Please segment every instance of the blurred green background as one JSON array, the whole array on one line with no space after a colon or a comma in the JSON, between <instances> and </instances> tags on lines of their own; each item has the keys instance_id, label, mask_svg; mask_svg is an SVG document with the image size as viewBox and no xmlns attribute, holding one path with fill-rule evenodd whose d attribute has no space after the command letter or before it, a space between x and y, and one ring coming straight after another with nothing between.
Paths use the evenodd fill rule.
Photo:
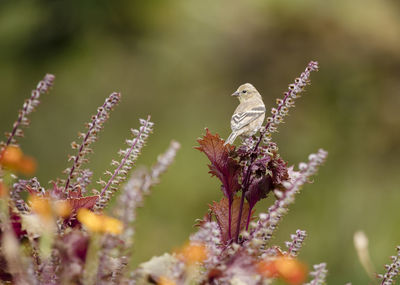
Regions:
<instances>
[{"instance_id":1,"label":"blurred green background","mask_svg":"<svg viewBox=\"0 0 400 285\"><path fill-rule=\"evenodd\" d=\"M94 149L90 164L98 179L129 134L129 128L138 126L138 118L151 114L156 128L138 163L151 165L173 138L183 144L175 162L140 210L136 227L135 264L171 250L185 242L193 228L194 220L203 216L209 203L221 197L218 180L209 177L205 156L192 148L207 127L225 137L230 133L229 121L237 101L229 96L240 84L251 81L261 92L267 107L275 105L275 100L302 71L310 60L320 61L320 72L312 74L312 84L275 136L282 155L291 165L306 160L308 154L322 147L329 151L329 158L312 185L306 187L280 226L275 242L281 244L298 228L307 230L309 236L299 258L310 265L326 261L329 269L328 283L340 284L350 281L354 284L366 284L368 279L357 259L352 240L355 231L363 228L370 239L371 255L379 273L400 242L400 131L400 2L396 0L338 0L334 1L300 0L199 1L157 0L81 1L76 0L0 1L0 130L9 131L24 100L46 72L56 74L55 86L49 95L43 96L39 110L31 116L32 124L25 132L26 139L21 141L25 152L36 157L39 163L37 175L42 183L61 175L61 171L69 165L66 161L71 142L97 108L112 91L122 91L122 101L112 115ZM268 199L257 211L265 211L273 199Z\"/></svg>"}]
</instances>

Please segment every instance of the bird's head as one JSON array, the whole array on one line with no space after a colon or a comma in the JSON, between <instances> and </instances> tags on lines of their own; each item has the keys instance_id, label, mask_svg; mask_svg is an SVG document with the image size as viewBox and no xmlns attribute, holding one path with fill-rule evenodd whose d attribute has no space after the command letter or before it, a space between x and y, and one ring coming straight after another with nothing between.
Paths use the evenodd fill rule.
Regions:
<instances>
[{"instance_id":1,"label":"bird's head","mask_svg":"<svg viewBox=\"0 0 400 285\"><path fill-rule=\"evenodd\" d=\"M242 85L231 95L237 97L238 97L239 101L242 102L255 98L261 97L261 96L257 90L253 85L249 83L246 83Z\"/></svg>"}]
</instances>

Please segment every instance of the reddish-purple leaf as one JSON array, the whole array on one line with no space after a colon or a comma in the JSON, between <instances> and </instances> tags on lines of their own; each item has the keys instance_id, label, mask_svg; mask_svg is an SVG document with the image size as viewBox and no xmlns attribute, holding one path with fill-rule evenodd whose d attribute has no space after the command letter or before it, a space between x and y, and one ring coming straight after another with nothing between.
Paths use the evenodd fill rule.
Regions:
<instances>
[{"instance_id":1,"label":"reddish-purple leaf","mask_svg":"<svg viewBox=\"0 0 400 285\"><path fill-rule=\"evenodd\" d=\"M56 241L56 247L58 248L60 255L60 264L62 264L59 274L69 284L78 284L79 278L82 274L84 269L88 249L89 241L89 236L81 231L75 230L63 236L63 237Z\"/></svg>"},{"instance_id":2,"label":"reddish-purple leaf","mask_svg":"<svg viewBox=\"0 0 400 285\"><path fill-rule=\"evenodd\" d=\"M11 273L9 272L7 262L4 256L2 255L0 255L0 280L2 281L9 282L11 283L3 283L6 284L13 284L10 282L14 279L11 277L13 277Z\"/></svg>"},{"instance_id":3,"label":"reddish-purple leaf","mask_svg":"<svg viewBox=\"0 0 400 285\"><path fill-rule=\"evenodd\" d=\"M211 174L219 178L222 183L222 190L225 196L231 201L235 193L240 189L240 185L238 181L239 176L241 168L238 162L230 157L229 154L236 147L229 145L224 145L224 140L221 139L218 134L214 135L211 134L207 128L206 131L206 135L202 138L197 140L200 146L195 148L206 154L210 161L209 168Z\"/></svg>"},{"instance_id":4,"label":"reddish-purple leaf","mask_svg":"<svg viewBox=\"0 0 400 285\"><path fill-rule=\"evenodd\" d=\"M22 230L22 221L21 216L10 207L9 210L10 220L12 227L13 230L17 238L21 240L22 238L26 237L27 233L23 228Z\"/></svg>"},{"instance_id":5,"label":"reddish-purple leaf","mask_svg":"<svg viewBox=\"0 0 400 285\"><path fill-rule=\"evenodd\" d=\"M68 202L72 209L76 211L81 208L91 209L96 203L99 197L100 196L96 195L94 196L88 196L80 198L73 198L67 199Z\"/></svg>"},{"instance_id":6,"label":"reddish-purple leaf","mask_svg":"<svg viewBox=\"0 0 400 285\"><path fill-rule=\"evenodd\" d=\"M229 241L229 203L227 198L223 197L219 202L213 202L213 204L209 206L212 212L215 216L218 224L221 230L222 240L225 243ZM239 218L240 204L240 198L236 196L233 201L232 206L232 226L232 237L235 237L237 234L237 230L236 226L238 222ZM244 229L246 225L246 219L249 213L249 204L244 202L241 221L240 226L240 231Z\"/></svg>"},{"instance_id":7,"label":"reddish-purple leaf","mask_svg":"<svg viewBox=\"0 0 400 285\"><path fill-rule=\"evenodd\" d=\"M266 198L268 193L272 190L273 185L272 183L272 179L270 175L268 175L258 178L254 178L249 186L248 190L245 194L245 198L249 203L250 209L253 209L254 205L259 201L262 199Z\"/></svg>"},{"instance_id":8,"label":"reddish-purple leaf","mask_svg":"<svg viewBox=\"0 0 400 285\"><path fill-rule=\"evenodd\" d=\"M83 262L85 262L86 255L88 247L89 239L87 235L75 230L69 233L62 237L62 242L63 246L62 248L64 253L63 258L67 260L73 260L77 259Z\"/></svg>"}]
</instances>

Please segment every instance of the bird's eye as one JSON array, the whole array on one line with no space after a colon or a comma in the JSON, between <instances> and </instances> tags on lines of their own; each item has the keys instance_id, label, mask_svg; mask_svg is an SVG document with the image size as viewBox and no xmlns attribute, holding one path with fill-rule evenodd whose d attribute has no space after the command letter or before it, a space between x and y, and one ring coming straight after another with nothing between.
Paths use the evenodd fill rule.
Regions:
<instances>
[{"instance_id":1,"label":"bird's eye","mask_svg":"<svg viewBox=\"0 0 400 285\"><path fill-rule=\"evenodd\" d=\"M247 90L242 90L242 93L247 93Z\"/></svg>"}]
</instances>

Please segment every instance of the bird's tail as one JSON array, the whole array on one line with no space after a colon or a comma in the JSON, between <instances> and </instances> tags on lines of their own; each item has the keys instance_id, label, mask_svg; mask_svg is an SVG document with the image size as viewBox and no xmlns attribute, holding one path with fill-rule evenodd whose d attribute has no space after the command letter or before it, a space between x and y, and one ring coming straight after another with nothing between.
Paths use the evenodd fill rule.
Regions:
<instances>
[{"instance_id":1,"label":"bird's tail","mask_svg":"<svg viewBox=\"0 0 400 285\"><path fill-rule=\"evenodd\" d=\"M233 143L237 137L238 136L237 132L232 132L227 139L224 144L224 145L229 144L233 144Z\"/></svg>"}]
</instances>

